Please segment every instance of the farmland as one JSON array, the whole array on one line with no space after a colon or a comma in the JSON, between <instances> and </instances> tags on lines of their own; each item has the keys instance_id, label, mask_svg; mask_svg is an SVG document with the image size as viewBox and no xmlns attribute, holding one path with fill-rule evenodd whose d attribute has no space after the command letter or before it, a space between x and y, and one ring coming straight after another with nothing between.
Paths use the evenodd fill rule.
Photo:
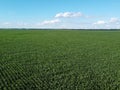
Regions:
<instances>
[{"instance_id":1,"label":"farmland","mask_svg":"<svg viewBox=\"0 0 120 90\"><path fill-rule=\"evenodd\" d=\"M80 30L82 31L76 30L0 30L0 90L120 90L120 31L86 31Z\"/></svg>"}]
</instances>

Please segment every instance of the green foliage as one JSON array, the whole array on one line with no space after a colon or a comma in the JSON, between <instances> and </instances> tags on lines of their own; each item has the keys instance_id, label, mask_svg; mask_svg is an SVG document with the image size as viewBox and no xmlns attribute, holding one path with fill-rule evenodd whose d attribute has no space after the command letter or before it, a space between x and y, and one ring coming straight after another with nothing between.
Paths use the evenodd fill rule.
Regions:
<instances>
[{"instance_id":1,"label":"green foliage","mask_svg":"<svg viewBox=\"0 0 120 90\"><path fill-rule=\"evenodd\" d=\"M120 32L118 31L94 31L64 30L11 30L1 30L0 33L0 90L120 90Z\"/></svg>"}]
</instances>

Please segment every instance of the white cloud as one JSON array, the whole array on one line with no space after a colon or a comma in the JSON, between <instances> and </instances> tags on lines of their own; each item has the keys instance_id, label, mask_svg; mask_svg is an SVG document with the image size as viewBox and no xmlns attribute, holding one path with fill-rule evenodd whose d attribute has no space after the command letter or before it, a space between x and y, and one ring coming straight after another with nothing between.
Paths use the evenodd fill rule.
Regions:
<instances>
[{"instance_id":1,"label":"white cloud","mask_svg":"<svg viewBox=\"0 0 120 90\"><path fill-rule=\"evenodd\" d=\"M17 26L29 26L29 24L24 22L19 22L15 23Z\"/></svg>"},{"instance_id":2,"label":"white cloud","mask_svg":"<svg viewBox=\"0 0 120 90\"><path fill-rule=\"evenodd\" d=\"M112 18L108 19L107 21L107 18L104 22L104 20L100 20L95 23L93 23L93 27L94 26L99 29L100 28L104 29L102 28L107 29L118 29L120 26L120 19L118 18Z\"/></svg>"},{"instance_id":3,"label":"white cloud","mask_svg":"<svg viewBox=\"0 0 120 90\"><path fill-rule=\"evenodd\" d=\"M117 18L110 18L110 19L106 21L102 20L100 20L93 24L97 25L101 25L110 24L119 24L120 20Z\"/></svg>"},{"instance_id":4,"label":"white cloud","mask_svg":"<svg viewBox=\"0 0 120 90\"><path fill-rule=\"evenodd\" d=\"M79 12L66 12L62 13L59 13L54 16L57 18L70 18L75 17L79 17L83 16L83 14Z\"/></svg>"},{"instance_id":5,"label":"white cloud","mask_svg":"<svg viewBox=\"0 0 120 90\"><path fill-rule=\"evenodd\" d=\"M39 24L42 25L47 25L59 23L62 22L58 19L53 19L55 20L46 20Z\"/></svg>"},{"instance_id":6,"label":"white cloud","mask_svg":"<svg viewBox=\"0 0 120 90\"><path fill-rule=\"evenodd\" d=\"M106 24L106 22L102 20L100 21L95 22L97 23L93 23L96 25L102 25Z\"/></svg>"},{"instance_id":7,"label":"white cloud","mask_svg":"<svg viewBox=\"0 0 120 90\"><path fill-rule=\"evenodd\" d=\"M2 22L2 25L8 26L12 24L13 23L8 22L4 22L3 24Z\"/></svg>"},{"instance_id":8,"label":"white cloud","mask_svg":"<svg viewBox=\"0 0 120 90\"><path fill-rule=\"evenodd\" d=\"M62 28L69 29L116 29L120 28L120 19L118 18L103 18L105 19L97 18L100 20L96 21L95 20L95 19L90 18L90 19L82 15L81 16L86 18L72 18L64 19L68 17L80 17L80 15L78 14L74 14L74 16L72 12L72 14L66 13L66 14L62 16L63 15L59 15L55 17L66 17L64 18L58 18L54 18L50 20L46 20L42 22L38 23L36 22L30 23L19 21L21 22L1 22L0 24L0 28L60 28L64 29Z\"/></svg>"},{"instance_id":9,"label":"white cloud","mask_svg":"<svg viewBox=\"0 0 120 90\"><path fill-rule=\"evenodd\" d=\"M120 20L117 18L111 18L109 22L112 23L118 23Z\"/></svg>"}]
</instances>

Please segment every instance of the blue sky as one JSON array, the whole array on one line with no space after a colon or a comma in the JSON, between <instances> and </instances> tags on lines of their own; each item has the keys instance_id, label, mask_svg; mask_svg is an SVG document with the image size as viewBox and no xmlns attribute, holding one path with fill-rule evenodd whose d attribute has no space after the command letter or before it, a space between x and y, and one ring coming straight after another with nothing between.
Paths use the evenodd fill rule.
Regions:
<instances>
[{"instance_id":1,"label":"blue sky","mask_svg":"<svg viewBox=\"0 0 120 90\"><path fill-rule=\"evenodd\" d=\"M92 29L93 28L120 28L120 11L119 13L120 8L119 3L120 5L120 0L0 0L0 28L76 28L74 29L88 28Z\"/></svg>"}]
</instances>

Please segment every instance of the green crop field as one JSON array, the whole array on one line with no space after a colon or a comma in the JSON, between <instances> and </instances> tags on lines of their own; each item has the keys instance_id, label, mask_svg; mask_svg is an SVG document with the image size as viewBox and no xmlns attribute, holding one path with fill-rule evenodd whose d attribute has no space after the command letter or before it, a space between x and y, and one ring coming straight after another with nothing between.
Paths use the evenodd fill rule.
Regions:
<instances>
[{"instance_id":1,"label":"green crop field","mask_svg":"<svg viewBox=\"0 0 120 90\"><path fill-rule=\"evenodd\" d=\"M94 31L72 30L0 30L0 90L120 90L120 31Z\"/></svg>"}]
</instances>

